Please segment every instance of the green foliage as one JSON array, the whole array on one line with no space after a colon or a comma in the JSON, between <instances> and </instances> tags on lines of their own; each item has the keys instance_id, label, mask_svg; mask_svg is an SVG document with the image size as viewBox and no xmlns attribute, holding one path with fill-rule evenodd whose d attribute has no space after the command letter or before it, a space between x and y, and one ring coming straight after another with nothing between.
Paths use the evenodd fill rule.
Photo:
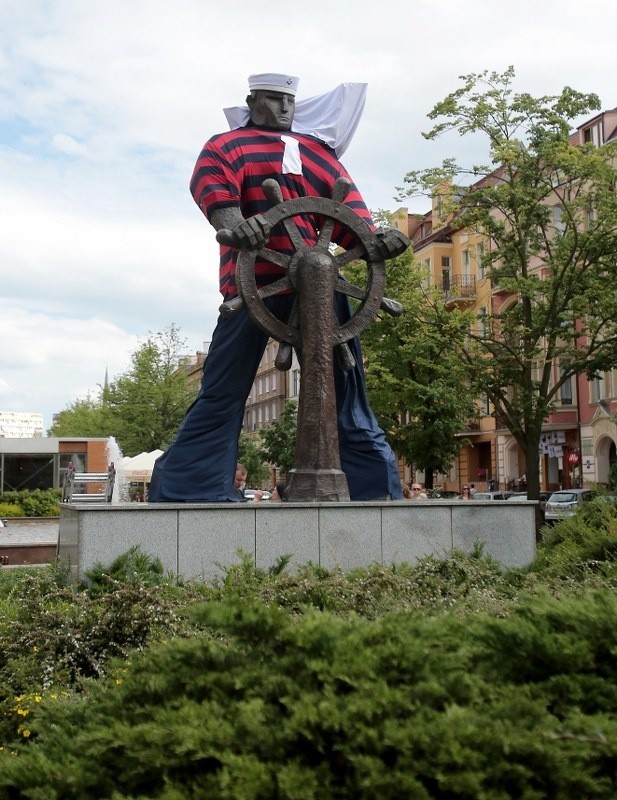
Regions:
<instances>
[{"instance_id":1,"label":"green foliage","mask_svg":"<svg viewBox=\"0 0 617 800\"><path fill-rule=\"evenodd\" d=\"M216 635L162 643L135 657L119 679L93 686L79 699L42 700L31 722L30 742L0 754L0 788L48 800L90 797L139 798L272 798L358 800L362 798L464 798L468 800L504 800L508 798L583 797L589 800L614 798L617 787L614 764L617 753L617 667L615 662L617 601L605 592L558 603L548 596L527 602L507 620L479 615L460 621L446 614L435 618L396 613L373 620L314 612L293 620L281 610L254 603L207 604L195 612L198 622Z\"/></svg>"},{"instance_id":2,"label":"green foliage","mask_svg":"<svg viewBox=\"0 0 617 800\"><path fill-rule=\"evenodd\" d=\"M608 478L608 485L610 489L617 489L617 460L611 464L609 469Z\"/></svg>"},{"instance_id":3,"label":"green foliage","mask_svg":"<svg viewBox=\"0 0 617 800\"><path fill-rule=\"evenodd\" d=\"M270 473L267 465L264 461L260 441L259 439L243 433L240 437L239 442L239 446L238 461L244 465L247 470L247 485L252 487L265 488L268 484Z\"/></svg>"},{"instance_id":4,"label":"green foliage","mask_svg":"<svg viewBox=\"0 0 617 800\"><path fill-rule=\"evenodd\" d=\"M47 432L47 436L58 437L108 437L111 433L111 422L106 408L99 397L88 396L85 400L76 400L64 409L53 416L53 423Z\"/></svg>"},{"instance_id":5,"label":"green foliage","mask_svg":"<svg viewBox=\"0 0 617 800\"><path fill-rule=\"evenodd\" d=\"M554 578L582 581L595 574L611 580L617 585L617 505L601 496L592 501L583 504L574 516L563 519L553 527L543 529L543 541L532 569L545 579Z\"/></svg>"},{"instance_id":6,"label":"green foliage","mask_svg":"<svg viewBox=\"0 0 617 800\"><path fill-rule=\"evenodd\" d=\"M0 502L0 518L20 517L25 516L24 511L22 507L15 503L9 502Z\"/></svg>"},{"instance_id":7,"label":"green foliage","mask_svg":"<svg viewBox=\"0 0 617 800\"><path fill-rule=\"evenodd\" d=\"M17 720L11 710L17 697L26 694L56 693L60 690L70 692L84 689L89 679L107 675L111 659L128 657L154 639L175 634L187 628L188 624L181 615L181 603L171 586L152 581L153 569L141 568L144 580L128 567L129 562L139 563L133 552L124 559L126 580L99 579L92 592L68 586L67 574L60 564L48 567L3 571L0 575L0 708L5 710L4 718L0 713L0 744L13 738Z\"/></svg>"},{"instance_id":8,"label":"green foliage","mask_svg":"<svg viewBox=\"0 0 617 800\"><path fill-rule=\"evenodd\" d=\"M60 490L54 489L37 489L33 490L25 490L6 492L0 495L2 502L14 510L18 509L20 513L4 513L0 511L0 516L8 516L43 517L59 516L60 510L61 494Z\"/></svg>"},{"instance_id":9,"label":"green foliage","mask_svg":"<svg viewBox=\"0 0 617 800\"><path fill-rule=\"evenodd\" d=\"M135 455L144 451L149 452L157 448L164 449L169 445L184 416L186 409L194 397L195 391L187 386L186 373L179 365L185 340L181 338L179 330L173 323L168 329L149 336L132 355L129 369L109 385L102 399L113 422L113 433L124 455Z\"/></svg>"},{"instance_id":10,"label":"green foliage","mask_svg":"<svg viewBox=\"0 0 617 800\"><path fill-rule=\"evenodd\" d=\"M114 436L124 455L134 455L159 448L164 449L169 445L182 420L187 407L193 400L195 391L187 385L186 374L180 363L185 340L181 338L179 329L173 324L163 331L152 334L132 353L130 367L101 391L100 397L75 402L54 416L54 422L47 434L55 436Z\"/></svg>"},{"instance_id":11,"label":"green foliage","mask_svg":"<svg viewBox=\"0 0 617 800\"><path fill-rule=\"evenodd\" d=\"M163 567L161 560L146 553L138 546L134 546L119 556L107 567L99 561L89 570L85 574L91 595L99 594L109 590L114 584L119 582L133 585L154 586L163 583L165 579Z\"/></svg>"},{"instance_id":12,"label":"green foliage","mask_svg":"<svg viewBox=\"0 0 617 800\"><path fill-rule=\"evenodd\" d=\"M209 595L213 599L230 602L235 598L253 599L284 608L293 614L300 614L310 607L344 616L358 614L368 618L375 618L388 612L415 609L430 613L439 613L458 606L461 614L496 604L502 607L511 595L511 588L504 578L498 564L478 549L468 555L454 550L441 559L427 557L412 565L405 564L388 567L377 564L345 574L339 567L329 570L311 563L298 566L292 574L284 571L288 559L284 558L268 570L255 569L251 554L242 553L240 562L225 569L224 581L215 581Z\"/></svg>"},{"instance_id":13,"label":"green foliage","mask_svg":"<svg viewBox=\"0 0 617 800\"><path fill-rule=\"evenodd\" d=\"M527 570L504 571L476 545L471 553L449 552L442 560L430 556L413 565L373 566L348 573L308 564L288 572L289 556L282 557L269 569L255 568L252 555L244 553L215 584L179 584L163 574L158 562L135 548L96 572L89 590L70 588L60 566L0 572L0 798L116 798L320 798L428 798L472 800L555 797L607 800L616 796L617 720L617 569L617 507L602 497L547 532L537 561Z\"/></svg>"},{"instance_id":14,"label":"green foliage","mask_svg":"<svg viewBox=\"0 0 617 800\"><path fill-rule=\"evenodd\" d=\"M362 333L362 343L368 391L372 407L397 454L425 472L427 487L431 489L433 472L446 472L452 465L464 440L456 436L475 411L473 394L461 388L467 383L467 369L459 357L455 343L466 337L471 321L468 313L444 310L442 294L423 286L423 273L408 253L389 262L387 269L387 294L402 303L404 310L401 316L394 317L384 314ZM352 264L346 271L346 276L354 283L358 282L358 267Z\"/></svg>"},{"instance_id":15,"label":"green foliage","mask_svg":"<svg viewBox=\"0 0 617 800\"><path fill-rule=\"evenodd\" d=\"M483 265L491 283L510 295L513 302L495 303L463 344L453 341L477 396L488 396L497 414L519 444L526 458L526 473L530 498L539 497L538 451L542 425L564 384L580 374L591 375L617 366L617 297L613 289L617 279L617 194L617 143L601 146L571 144L569 137L574 121L600 107L596 94L581 94L566 86L559 95L538 97L513 91L514 71L512 67L501 74L486 72L461 76L462 85L434 107L428 117L436 123L425 136L431 140L449 131L486 137L489 164L482 166L461 166L449 158L438 168L407 173L405 196L426 193L445 209L442 221L454 229L472 230L482 235L486 244Z\"/></svg>"},{"instance_id":16,"label":"green foliage","mask_svg":"<svg viewBox=\"0 0 617 800\"><path fill-rule=\"evenodd\" d=\"M275 420L268 426L261 431L263 445L261 451L264 458L270 463L278 467L281 473L285 474L292 469L294 462L297 422L297 403L293 401L287 403L279 419Z\"/></svg>"}]
</instances>

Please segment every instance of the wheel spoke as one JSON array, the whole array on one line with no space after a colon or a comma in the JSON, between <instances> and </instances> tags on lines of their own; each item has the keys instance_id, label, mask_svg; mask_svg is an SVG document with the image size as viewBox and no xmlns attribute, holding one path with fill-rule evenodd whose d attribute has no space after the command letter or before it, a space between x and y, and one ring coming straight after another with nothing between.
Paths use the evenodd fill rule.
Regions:
<instances>
[{"instance_id":1,"label":"wheel spoke","mask_svg":"<svg viewBox=\"0 0 617 800\"><path fill-rule=\"evenodd\" d=\"M366 297L366 291L357 286L353 285L342 279L338 279L336 287L336 291L359 300L364 300Z\"/></svg>"},{"instance_id":2,"label":"wheel spoke","mask_svg":"<svg viewBox=\"0 0 617 800\"><path fill-rule=\"evenodd\" d=\"M296 251L303 249L306 245L294 220L291 217L283 220L283 224L288 235Z\"/></svg>"},{"instance_id":3,"label":"wheel spoke","mask_svg":"<svg viewBox=\"0 0 617 800\"><path fill-rule=\"evenodd\" d=\"M266 247L264 247L257 251L256 255L261 258L270 262L284 269L288 269L290 259L290 255L283 254Z\"/></svg>"},{"instance_id":4,"label":"wheel spoke","mask_svg":"<svg viewBox=\"0 0 617 800\"><path fill-rule=\"evenodd\" d=\"M357 259L366 260L366 249L361 245L357 245L348 250L335 256L335 260L337 268L340 268Z\"/></svg>"},{"instance_id":5,"label":"wheel spoke","mask_svg":"<svg viewBox=\"0 0 617 800\"><path fill-rule=\"evenodd\" d=\"M258 289L258 293L261 299L263 299L278 294L291 288L291 283L287 275L271 283Z\"/></svg>"},{"instance_id":6,"label":"wheel spoke","mask_svg":"<svg viewBox=\"0 0 617 800\"><path fill-rule=\"evenodd\" d=\"M316 249L324 250L325 251L329 249L329 245L331 241L332 234L335 222L334 218L327 218L320 232L318 240L315 245Z\"/></svg>"}]
</instances>

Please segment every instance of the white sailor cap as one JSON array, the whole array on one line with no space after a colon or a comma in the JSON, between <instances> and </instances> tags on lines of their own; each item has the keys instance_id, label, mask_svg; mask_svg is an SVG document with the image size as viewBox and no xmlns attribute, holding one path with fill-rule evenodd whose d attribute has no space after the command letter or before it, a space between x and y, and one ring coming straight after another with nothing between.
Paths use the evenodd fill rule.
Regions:
<instances>
[{"instance_id":1,"label":"white sailor cap","mask_svg":"<svg viewBox=\"0 0 617 800\"><path fill-rule=\"evenodd\" d=\"M295 96L298 88L299 78L297 77L284 74L272 73L251 74L248 79L249 87L251 91L255 90L272 91L290 94Z\"/></svg>"}]
</instances>

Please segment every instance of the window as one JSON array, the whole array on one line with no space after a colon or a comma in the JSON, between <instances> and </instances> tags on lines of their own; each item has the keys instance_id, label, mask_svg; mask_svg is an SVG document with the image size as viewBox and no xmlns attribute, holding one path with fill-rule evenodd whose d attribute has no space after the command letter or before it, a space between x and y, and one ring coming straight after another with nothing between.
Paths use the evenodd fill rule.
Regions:
<instances>
[{"instance_id":1,"label":"window","mask_svg":"<svg viewBox=\"0 0 617 800\"><path fill-rule=\"evenodd\" d=\"M442 256L441 260L442 276L442 289L445 291L449 291L451 282L451 275L450 256Z\"/></svg>"},{"instance_id":2,"label":"window","mask_svg":"<svg viewBox=\"0 0 617 800\"><path fill-rule=\"evenodd\" d=\"M479 308L478 315L478 334L482 339L486 339L488 335L488 329L487 308L483 306Z\"/></svg>"},{"instance_id":3,"label":"window","mask_svg":"<svg viewBox=\"0 0 617 800\"><path fill-rule=\"evenodd\" d=\"M468 249L462 250L462 274L466 276L470 275L470 253Z\"/></svg>"},{"instance_id":4,"label":"window","mask_svg":"<svg viewBox=\"0 0 617 800\"><path fill-rule=\"evenodd\" d=\"M269 394L270 388L270 375L268 372L265 377L265 392Z\"/></svg>"},{"instance_id":5,"label":"window","mask_svg":"<svg viewBox=\"0 0 617 800\"><path fill-rule=\"evenodd\" d=\"M484 253L484 243L480 242L476 244L476 271L478 280L483 280L485 277L485 269L483 261Z\"/></svg>"},{"instance_id":6,"label":"window","mask_svg":"<svg viewBox=\"0 0 617 800\"><path fill-rule=\"evenodd\" d=\"M592 223L596 221L597 217L596 211L590 199L590 201L587 210L587 222L589 227L591 227Z\"/></svg>"},{"instance_id":7,"label":"window","mask_svg":"<svg viewBox=\"0 0 617 800\"><path fill-rule=\"evenodd\" d=\"M53 486L54 474L54 456L49 454L8 454L4 454L4 465L1 490L5 492L14 491L42 489Z\"/></svg>"},{"instance_id":8,"label":"window","mask_svg":"<svg viewBox=\"0 0 617 800\"><path fill-rule=\"evenodd\" d=\"M602 133L601 124L597 124L592 126L591 126L583 131L583 138L585 143L592 143L598 147L603 143L603 138Z\"/></svg>"},{"instance_id":9,"label":"window","mask_svg":"<svg viewBox=\"0 0 617 800\"><path fill-rule=\"evenodd\" d=\"M556 231L559 235L563 235L565 231L566 226L565 222L563 218L563 208L561 205L553 206L553 225Z\"/></svg>"},{"instance_id":10,"label":"window","mask_svg":"<svg viewBox=\"0 0 617 800\"><path fill-rule=\"evenodd\" d=\"M424 264L425 278L427 285L431 285L432 276L431 273L431 257L424 259Z\"/></svg>"},{"instance_id":11,"label":"window","mask_svg":"<svg viewBox=\"0 0 617 800\"><path fill-rule=\"evenodd\" d=\"M297 370L293 370L292 377L292 396L295 397L299 396L300 388L300 371L296 369Z\"/></svg>"},{"instance_id":12,"label":"window","mask_svg":"<svg viewBox=\"0 0 617 800\"><path fill-rule=\"evenodd\" d=\"M598 371L593 377L590 382L591 398L591 402L599 402L602 398L602 376Z\"/></svg>"},{"instance_id":13,"label":"window","mask_svg":"<svg viewBox=\"0 0 617 800\"><path fill-rule=\"evenodd\" d=\"M569 376L560 387L560 399L562 405L573 405L573 395L572 378L573 377ZM564 370L560 367L560 374L563 375Z\"/></svg>"}]
</instances>

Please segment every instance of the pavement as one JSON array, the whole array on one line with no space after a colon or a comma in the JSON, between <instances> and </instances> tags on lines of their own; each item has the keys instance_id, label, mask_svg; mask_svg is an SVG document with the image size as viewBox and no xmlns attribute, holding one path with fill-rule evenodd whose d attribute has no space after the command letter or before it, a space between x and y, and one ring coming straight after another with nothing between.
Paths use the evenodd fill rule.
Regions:
<instances>
[{"instance_id":1,"label":"pavement","mask_svg":"<svg viewBox=\"0 0 617 800\"><path fill-rule=\"evenodd\" d=\"M0 547L8 545L49 544L56 544L58 541L59 529L59 519L53 519L20 520L8 519L4 527L0 527Z\"/></svg>"}]
</instances>

